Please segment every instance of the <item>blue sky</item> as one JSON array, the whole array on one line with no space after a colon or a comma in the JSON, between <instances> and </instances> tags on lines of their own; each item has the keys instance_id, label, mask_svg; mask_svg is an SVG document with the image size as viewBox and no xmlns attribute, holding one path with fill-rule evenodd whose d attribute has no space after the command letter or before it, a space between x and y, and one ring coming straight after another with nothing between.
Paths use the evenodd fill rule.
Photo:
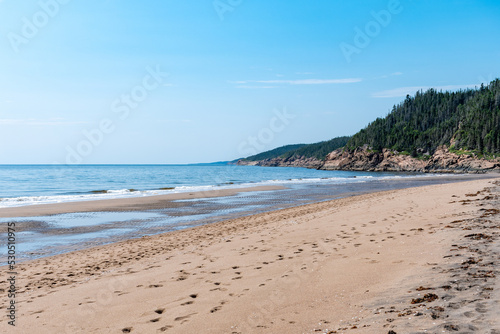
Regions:
<instances>
[{"instance_id":1,"label":"blue sky","mask_svg":"<svg viewBox=\"0 0 500 334\"><path fill-rule=\"evenodd\" d=\"M500 76L500 5L498 1L357 0L347 1L321 0L312 1L212 0L139 2L111 0L70 1L66 0L1 0L0 6L0 163L185 163L229 160L287 144L315 142L354 133L376 118L385 116L394 105L420 88L456 89L476 86Z\"/></svg>"}]
</instances>

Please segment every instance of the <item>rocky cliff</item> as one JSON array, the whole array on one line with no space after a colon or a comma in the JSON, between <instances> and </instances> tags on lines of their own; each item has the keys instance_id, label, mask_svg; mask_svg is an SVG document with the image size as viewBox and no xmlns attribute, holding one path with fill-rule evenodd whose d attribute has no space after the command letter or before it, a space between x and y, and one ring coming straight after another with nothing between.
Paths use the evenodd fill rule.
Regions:
<instances>
[{"instance_id":1,"label":"rocky cliff","mask_svg":"<svg viewBox=\"0 0 500 334\"><path fill-rule=\"evenodd\" d=\"M323 161L318 159L313 158L295 157L289 158L276 158L266 159L258 161L253 161L239 160L236 165L249 165L271 167L303 167L317 169L323 165Z\"/></svg>"},{"instance_id":2,"label":"rocky cliff","mask_svg":"<svg viewBox=\"0 0 500 334\"><path fill-rule=\"evenodd\" d=\"M432 156L428 156L423 159L419 159L386 149L381 152L376 152L365 146L352 151L341 149L336 150L328 154L324 162L319 168L325 170L377 171L419 172L468 173L480 173L490 171L500 172L500 158L492 160L481 159L473 155L458 155L452 152L445 146L439 147Z\"/></svg>"},{"instance_id":3,"label":"rocky cliff","mask_svg":"<svg viewBox=\"0 0 500 334\"><path fill-rule=\"evenodd\" d=\"M276 158L254 161L239 160L236 165L249 165L273 167L302 167L326 170L369 171L412 172L441 173L482 173L490 171L496 172L500 172L500 158L493 160L481 159L474 155L458 154L452 152L445 146L439 147L433 155L416 158L392 150L384 149L380 152L373 151L366 146L353 150L338 149L328 154L324 161L313 158L296 157L286 158Z\"/></svg>"}]
</instances>

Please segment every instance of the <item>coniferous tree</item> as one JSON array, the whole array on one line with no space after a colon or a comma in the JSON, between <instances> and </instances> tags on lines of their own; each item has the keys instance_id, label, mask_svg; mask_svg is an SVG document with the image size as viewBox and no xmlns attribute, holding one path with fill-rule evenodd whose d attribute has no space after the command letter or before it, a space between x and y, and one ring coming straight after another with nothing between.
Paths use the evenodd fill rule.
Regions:
<instances>
[{"instance_id":1,"label":"coniferous tree","mask_svg":"<svg viewBox=\"0 0 500 334\"><path fill-rule=\"evenodd\" d=\"M500 154L500 80L496 79L488 85L483 85L477 89L460 90L456 92L444 92L431 89L425 92L419 91L412 97L408 95L402 103L395 105L390 113L384 118L379 118L353 136L347 144L347 148L352 149L366 144L376 150L383 148L414 153L414 150L432 154L438 146L447 145L454 141L454 148L473 151L480 153Z\"/></svg>"}]
</instances>

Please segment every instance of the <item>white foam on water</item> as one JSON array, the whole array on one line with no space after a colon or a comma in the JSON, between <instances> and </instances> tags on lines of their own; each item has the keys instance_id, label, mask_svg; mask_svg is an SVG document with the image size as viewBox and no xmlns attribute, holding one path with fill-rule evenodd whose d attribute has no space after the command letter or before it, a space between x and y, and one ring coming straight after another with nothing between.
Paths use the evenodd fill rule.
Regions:
<instances>
[{"instance_id":1,"label":"white foam on water","mask_svg":"<svg viewBox=\"0 0 500 334\"><path fill-rule=\"evenodd\" d=\"M418 175L390 175L378 176L364 175L349 177L309 178L281 180L270 180L248 183L227 184L219 185L187 186L181 186L166 190L132 190L128 189L110 190L106 190L98 193L86 194L64 195L38 196L29 196L9 198L0 198L0 208L18 207L22 206L46 204L51 204L80 201L88 201L125 198L150 196L192 192L199 192L215 190L244 188L246 187L286 185L289 184L304 184L327 183L334 184L357 183L380 180L386 180L406 178L428 177L451 176L450 174L420 174Z\"/></svg>"}]
</instances>

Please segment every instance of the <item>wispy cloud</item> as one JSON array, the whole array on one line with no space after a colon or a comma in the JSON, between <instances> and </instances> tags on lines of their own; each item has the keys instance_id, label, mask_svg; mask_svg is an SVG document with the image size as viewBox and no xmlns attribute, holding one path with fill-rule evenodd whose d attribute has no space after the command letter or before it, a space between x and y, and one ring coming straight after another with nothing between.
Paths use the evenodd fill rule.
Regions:
<instances>
[{"instance_id":1,"label":"wispy cloud","mask_svg":"<svg viewBox=\"0 0 500 334\"><path fill-rule=\"evenodd\" d=\"M193 121L190 119L160 119L162 120L158 120L158 122L175 123L189 123Z\"/></svg>"},{"instance_id":2,"label":"wispy cloud","mask_svg":"<svg viewBox=\"0 0 500 334\"><path fill-rule=\"evenodd\" d=\"M0 125L15 125L48 126L71 125L89 124L88 122L78 121L68 121L61 118L52 118L44 120L45 119L35 119L31 118L29 119L0 119Z\"/></svg>"},{"instance_id":3,"label":"wispy cloud","mask_svg":"<svg viewBox=\"0 0 500 334\"><path fill-rule=\"evenodd\" d=\"M347 84L360 82L363 80L360 78L345 78L343 79L309 79L287 80L261 80L239 81L234 81L230 83L232 83L241 85L250 83L279 85L314 85L337 84Z\"/></svg>"},{"instance_id":4,"label":"wispy cloud","mask_svg":"<svg viewBox=\"0 0 500 334\"><path fill-rule=\"evenodd\" d=\"M270 89L277 88L277 86L261 86L243 85L238 85L240 86L236 86L236 88L249 89Z\"/></svg>"},{"instance_id":5,"label":"wispy cloud","mask_svg":"<svg viewBox=\"0 0 500 334\"><path fill-rule=\"evenodd\" d=\"M255 81L260 83L277 84L302 85L311 85L334 84L340 84L355 83L363 81L361 78L348 78L346 79L313 79L291 80L275 80Z\"/></svg>"},{"instance_id":6,"label":"wispy cloud","mask_svg":"<svg viewBox=\"0 0 500 334\"><path fill-rule=\"evenodd\" d=\"M371 95L374 98L384 98L405 97L408 95L414 95L417 91L421 90L425 91L432 88L438 91L442 90L443 91L455 91L461 89L465 89L474 88L478 86L477 84L470 84L466 85L458 85L436 86L422 86L402 87L394 89L376 92Z\"/></svg>"},{"instance_id":7,"label":"wispy cloud","mask_svg":"<svg viewBox=\"0 0 500 334\"><path fill-rule=\"evenodd\" d=\"M378 77L373 78L375 79L379 79L388 78L394 76L399 76L404 74L401 72L392 72L394 73L382 75Z\"/></svg>"}]
</instances>

